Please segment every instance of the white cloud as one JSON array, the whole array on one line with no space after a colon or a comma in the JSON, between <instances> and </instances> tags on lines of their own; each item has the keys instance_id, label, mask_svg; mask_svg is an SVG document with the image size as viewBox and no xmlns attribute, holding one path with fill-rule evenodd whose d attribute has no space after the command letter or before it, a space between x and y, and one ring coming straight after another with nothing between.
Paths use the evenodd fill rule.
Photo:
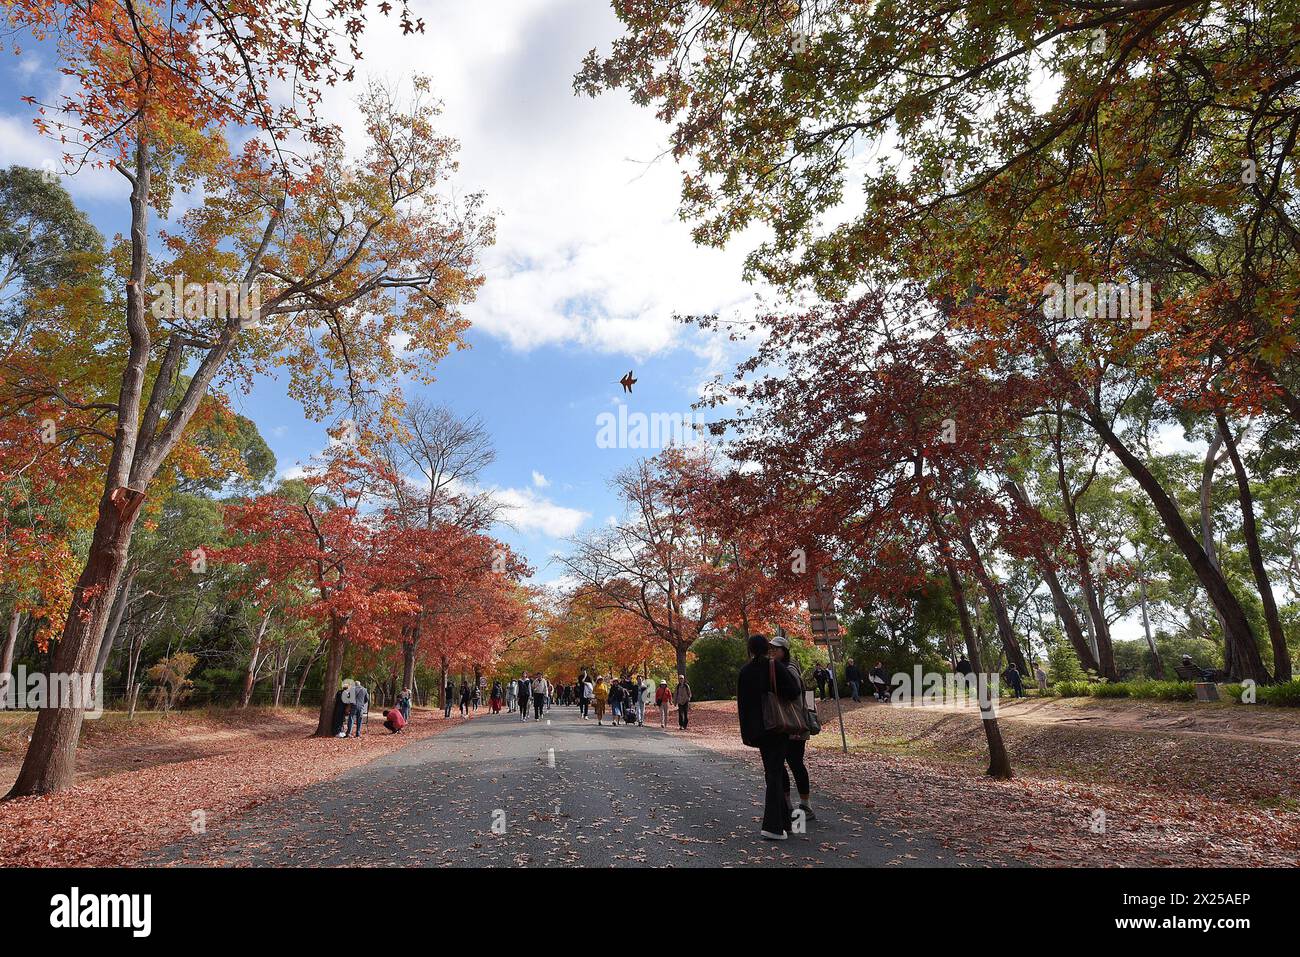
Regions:
<instances>
[{"instance_id":1,"label":"white cloud","mask_svg":"<svg viewBox=\"0 0 1300 957\"><path fill-rule=\"evenodd\" d=\"M346 143L364 142L353 99L367 76L401 88L410 73L427 72L445 105L439 126L461 141L459 192L485 190L490 208L498 212L498 244L483 257L487 282L465 314L478 328L524 352L546 345L572 345L641 358L672 350L694 335L672 319L675 314L752 312L754 292L739 278L749 238L726 251L696 247L676 214L680 183L679 169L666 153L668 128L620 92L593 98L574 96L572 78L589 48L606 49L622 30L610 7L579 0L497 0L489 17L480 7L446 0L417 0L414 11L439 27L422 36L400 37L394 25L377 18L366 31L362 79L351 87L329 90L322 112L344 123Z\"/></svg>"},{"instance_id":2,"label":"white cloud","mask_svg":"<svg viewBox=\"0 0 1300 957\"><path fill-rule=\"evenodd\" d=\"M549 487L551 483L544 474L536 470L532 470L532 484L538 488L544 488Z\"/></svg>"},{"instance_id":3,"label":"white cloud","mask_svg":"<svg viewBox=\"0 0 1300 957\"><path fill-rule=\"evenodd\" d=\"M502 520L522 532L531 533L539 532L553 538L563 538L574 534L591 515L587 512L559 505L539 495L531 489L490 489L491 496L503 506Z\"/></svg>"}]
</instances>

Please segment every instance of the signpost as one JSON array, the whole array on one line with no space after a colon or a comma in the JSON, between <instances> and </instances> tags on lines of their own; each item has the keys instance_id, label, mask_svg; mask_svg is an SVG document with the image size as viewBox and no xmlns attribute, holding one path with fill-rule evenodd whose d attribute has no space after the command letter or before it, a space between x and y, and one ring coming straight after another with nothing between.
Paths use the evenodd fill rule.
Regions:
<instances>
[{"instance_id":1,"label":"signpost","mask_svg":"<svg viewBox=\"0 0 1300 957\"><path fill-rule=\"evenodd\" d=\"M835 613L834 596L826 581L824 573L818 571L815 591L809 596L808 605L811 620L814 642L824 642L827 647L831 671L831 686L836 706L841 736L843 752L847 754L847 741L838 688L838 684L835 645L841 642L839 624Z\"/></svg>"}]
</instances>

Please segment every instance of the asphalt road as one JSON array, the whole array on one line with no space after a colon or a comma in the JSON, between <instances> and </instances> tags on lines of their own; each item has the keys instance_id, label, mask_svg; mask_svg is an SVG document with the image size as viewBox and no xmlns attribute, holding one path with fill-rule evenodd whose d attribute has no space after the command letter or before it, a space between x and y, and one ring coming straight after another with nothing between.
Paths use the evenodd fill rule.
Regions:
<instances>
[{"instance_id":1,"label":"asphalt road","mask_svg":"<svg viewBox=\"0 0 1300 957\"><path fill-rule=\"evenodd\" d=\"M759 839L763 777L756 751L748 761L702 748L673 732L650 727L599 727L570 708L556 708L541 722L520 722L517 715L480 713L474 720L410 745L345 774L163 849L151 863L240 865L564 867L643 866L939 866L959 863L938 841L898 833L871 822L869 809L827 800L814 800L816 816L805 832L781 843Z\"/></svg>"}]
</instances>

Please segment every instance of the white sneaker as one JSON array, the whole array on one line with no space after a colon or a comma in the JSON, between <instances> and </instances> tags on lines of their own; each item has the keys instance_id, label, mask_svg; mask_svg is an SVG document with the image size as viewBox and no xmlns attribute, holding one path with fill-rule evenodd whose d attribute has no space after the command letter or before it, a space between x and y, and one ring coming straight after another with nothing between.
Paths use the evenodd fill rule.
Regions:
<instances>
[{"instance_id":1,"label":"white sneaker","mask_svg":"<svg viewBox=\"0 0 1300 957\"><path fill-rule=\"evenodd\" d=\"M344 732L340 732L335 736L339 738L343 738L347 737L346 733Z\"/></svg>"},{"instance_id":2,"label":"white sneaker","mask_svg":"<svg viewBox=\"0 0 1300 957\"><path fill-rule=\"evenodd\" d=\"M787 840L788 836L784 831L779 834L763 830L760 832L763 839L782 841Z\"/></svg>"}]
</instances>

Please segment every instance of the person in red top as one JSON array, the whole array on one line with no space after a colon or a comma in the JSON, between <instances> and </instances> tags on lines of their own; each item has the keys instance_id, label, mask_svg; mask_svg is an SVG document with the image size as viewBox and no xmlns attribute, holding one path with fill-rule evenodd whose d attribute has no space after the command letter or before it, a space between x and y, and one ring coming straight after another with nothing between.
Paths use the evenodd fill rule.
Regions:
<instances>
[{"instance_id":1,"label":"person in red top","mask_svg":"<svg viewBox=\"0 0 1300 957\"><path fill-rule=\"evenodd\" d=\"M385 719L384 726L389 729L390 733L397 733L401 731L406 723L399 709L394 708L384 712Z\"/></svg>"},{"instance_id":2,"label":"person in red top","mask_svg":"<svg viewBox=\"0 0 1300 957\"><path fill-rule=\"evenodd\" d=\"M666 680L659 680L658 687L656 693L655 701L660 711L661 717L661 727L667 727L669 707L672 701L672 694L668 687Z\"/></svg>"}]
</instances>

